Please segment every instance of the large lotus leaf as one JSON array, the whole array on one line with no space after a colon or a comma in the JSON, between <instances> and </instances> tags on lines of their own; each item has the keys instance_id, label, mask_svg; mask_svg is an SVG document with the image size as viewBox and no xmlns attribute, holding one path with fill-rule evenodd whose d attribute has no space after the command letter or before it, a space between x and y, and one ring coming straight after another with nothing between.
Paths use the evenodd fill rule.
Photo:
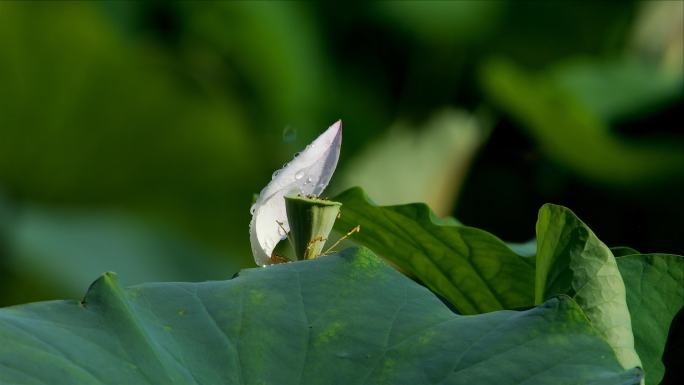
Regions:
<instances>
[{"instance_id":1,"label":"large lotus leaf","mask_svg":"<svg viewBox=\"0 0 684 385\"><path fill-rule=\"evenodd\" d=\"M545 299L561 294L567 294L575 299L598 330L604 335L615 351L624 368L629 368L642 365L634 348L634 337L632 333L631 320L626 299L626 290L615 259L609 248L570 210L561 206L546 204L540 210L537 225L537 238L538 244L536 260L535 302L540 303Z\"/></svg>"},{"instance_id":2,"label":"large lotus leaf","mask_svg":"<svg viewBox=\"0 0 684 385\"><path fill-rule=\"evenodd\" d=\"M641 378L640 370L623 371L609 346L590 325L575 302L564 295L527 311L503 311L474 316L455 315L429 291L398 273L368 251L350 249L346 252L313 260L244 271L233 280L198 283L156 283L120 289L113 274L106 274L92 285L83 301L53 301L0 309L0 382L28 384L381 384L608 384L637 384Z\"/></svg>"},{"instance_id":3,"label":"large lotus leaf","mask_svg":"<svg viewBox=\"0 0 684 385\"><path fill-rule=\"evenodd\" d=\"M660 254L637 254L617 258L617 264L627 289L627 301L630 311L636 349L642 361L646 375L645 379L647 385L660 383L665 371L662 360L670 326L677 312L681 310L684 305L684 258L676 255Z\"/></svg>"},{"instance_id":4,"label":"large lotus leaf","mask_svg":"<svg viewBox=\"0 0 684 385\"><path fill-rule=\"evenodd\" d=\"M341 232L360 224L361 232L353 235L353 240L370 248L409 275L418 279L431 289L444 297L463 314L474 314L497 310L529 306L533 305L534 279L534 268L531 259L517 255L502 241L488 232L474 228L455 224L451 221L437 219L425 204L411 204L380 207L370 202L361 188L352 188L334 198L343 204L341 215L334 227Z\"/></svg>"}]
</instances>

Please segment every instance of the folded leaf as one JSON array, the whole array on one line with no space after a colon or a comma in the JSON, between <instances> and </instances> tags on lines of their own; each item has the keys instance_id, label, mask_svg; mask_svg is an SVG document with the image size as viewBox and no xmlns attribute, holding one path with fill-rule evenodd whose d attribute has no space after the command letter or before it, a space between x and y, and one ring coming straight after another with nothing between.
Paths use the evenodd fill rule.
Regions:
<instances>
[{"instance_id":1,"label":"folded leaf","mask_svg":"<svg viewBox=\"0 0 684 385\"><path fill-rule=\"evenodd\" d=\"M250 270L229 281L147 284L122 290L112 274L106 274L92 285L83 301L54 301L0 309L0 383L43 384L315 384L473 384L490 385L537 384L637 384L642 376L640 370L622 370L610 348L586 320L576 303L568 297L555 298L528 311L503 311L475 316L460 316L451 312L432 293L391 269L367 251L351 251L332 256Z\"/></svg>"},{"instance_id":2,"label":"folded leaf","mask_svg":"<svg viewBox=\"0 0 684 385\"><path fill-rule=\"evenodd\" d=\"M475 314L497 310L529 306L533 305L534 277L533 261L515 254L503 241L485 231L437 219L425 204L413 204L379 207L370 202L361 188L351 188L333 199L343 204L340 217L334 226L338 231L345 232L359 224L362 230L353 236L353 240L371 249L409 275L418 279L428 287L445 298L463 314Z\"/></svg>"},{"instance_id":3,"label":"folded leaf","mask_svg":"<svg viewBox=\"0 0 684 385\"><path fill-rule=\"evenodd\" d=\"M630 315L626 300L626 290L614 257L609 248L599 240L589 228L567 208L561 206L546 204L540 210L537 225L537 238L538 244L536 260L535 303L540 303L545 299L561 294L567 294L576 300L592 323L605 337L614 350L623 367L630 368L642 365L635 350Z\"/></svg>"}]
</instances>

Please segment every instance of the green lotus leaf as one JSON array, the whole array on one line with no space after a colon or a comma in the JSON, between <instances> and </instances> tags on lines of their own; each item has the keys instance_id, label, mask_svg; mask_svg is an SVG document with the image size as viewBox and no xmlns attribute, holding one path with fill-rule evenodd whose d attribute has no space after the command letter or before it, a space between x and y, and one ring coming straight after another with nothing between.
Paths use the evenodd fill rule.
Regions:
<instances>
[{"instance_id":1,"label":"green lotus leaf","mask_svg":"<svg viewBox=\"0 0 684 385\"><path fill-rule=\"evenodd\" d=\"M351 188L333 199L343 204L341 214L335 226L338 231L345 232L359 224L361 231L353 236L353 240L371 249L410 276L418 279L428 287L448 300L461 314L476 314L490 311L532 306L534 289L534 263L532 259L518 255L497 237L483 230L456 224L452 221L437 219L425 204L411 204L392 206L378 206L372 203L361 188Z\"/></svg>"},{"instance_id":2,"label":"green lotus leaf","mask_svg":"<svg viewBox=\"0 0 684 385\"><path fill-rule=\"evenodd\" d=\"M392 269L367 250L350 249L343 253L306 261L248 270L231 280L196 283L160 283L120 288L113 273L105 274L93 284L82 301L54 301L10 307L0 311L0 383L43 384L329 384L541 384L637 384L642 377L639 369L624 371L609 346L587 320L576 303L566 296L554 298L537 307L523 311L502 311L474 316L455 315L432 293Z\"/></svg>"},{"instance_id":3,"label":"green lotus leaf","mask_svg":"<svg viewBox=\"0 0 684 385\"><path fill-rule=\"evenodd\" d=\"M617 264L627 289L627 302L630 312L636 349L642 361L646 375L645 379L647 385L659 384L665 372L662 359L668 337L668 332L675 316L684 306L684 258L678 255L658 254L636 254L617 258Z\"/></svg>"},{"instance_id":4,"label":"green lotus leaf","mask_svg":"<svg viewBox=\"0 0 684 385\"><path fill-rule=\"evenodd\" d=\"M630 314L626 299L626 289L615 259L609 248L570 210L561 206L546 204L540 210L537 225L537 241L535 302L540 303L545 299L561 294L569 295L576 300L590 320L612 346L625 369L642 365L635 349Z\"/></svg>"}]
</instances>

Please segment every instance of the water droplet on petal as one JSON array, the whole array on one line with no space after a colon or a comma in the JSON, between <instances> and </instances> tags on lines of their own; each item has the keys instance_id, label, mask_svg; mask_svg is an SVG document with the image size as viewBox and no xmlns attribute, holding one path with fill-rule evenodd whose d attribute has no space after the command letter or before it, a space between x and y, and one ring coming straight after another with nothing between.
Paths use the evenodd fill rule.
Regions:
<instances>
[{"instance_id":1,"label":"water droplet on petal","mask_svg":"<svg viewBox=\"0 0 684 385\"><path fill-rule=\"evenodd\" d=\"M310 184L312 182L312 178L311 177L307 177L305 185L306 184Z\"/></svg>"},{"instance_id":2,"label":"water droplet on petal","mask_svg":"<svg viewBox=\"0 0 684 385\"><path fill-rule=\"evenodd\" d=\"M297 158L300 154L300 152L298 152L294 154L294 158Z\"/></svg>"},{"instance_id":3,"label":"water droplet on petal","mask_svg":"<svg viewBox=\"0 0 684 385\"><path fill-rule=\"evenodd\" d=\"M295 180L299 180L303 178L304 174L304 171L302 170L298 171L297 171L295 175Z\"/></svg>"},{"instance_id":4,"label":"water droplet on petal","mask_svg":"<svg viewBox=\"0 0 684 385\"><path fill-rule=\"evenodd\" d=\"M252 204L250 208L250 214L253 215L254 215L256 208L256 204Z\"/></svg>"}]
</instances>

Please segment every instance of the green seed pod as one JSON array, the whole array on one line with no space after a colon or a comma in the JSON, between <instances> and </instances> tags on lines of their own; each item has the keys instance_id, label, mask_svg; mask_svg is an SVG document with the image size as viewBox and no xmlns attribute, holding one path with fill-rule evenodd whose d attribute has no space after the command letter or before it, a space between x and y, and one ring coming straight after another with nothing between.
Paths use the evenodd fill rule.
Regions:
<instances>
[{"instance_id":1,"label":"green seed pod","mask_svg":"<svg viewBox=\"0 0 684 385\"><path fill-rule=\"evenodd\" d=\"M320 255L327 239L339 214L341 203L325 200L300 196L285 196L287 217L290 227L290 238L292 242L296 256L298 260L315 258Z\"/></svg>"}]
</instances>

